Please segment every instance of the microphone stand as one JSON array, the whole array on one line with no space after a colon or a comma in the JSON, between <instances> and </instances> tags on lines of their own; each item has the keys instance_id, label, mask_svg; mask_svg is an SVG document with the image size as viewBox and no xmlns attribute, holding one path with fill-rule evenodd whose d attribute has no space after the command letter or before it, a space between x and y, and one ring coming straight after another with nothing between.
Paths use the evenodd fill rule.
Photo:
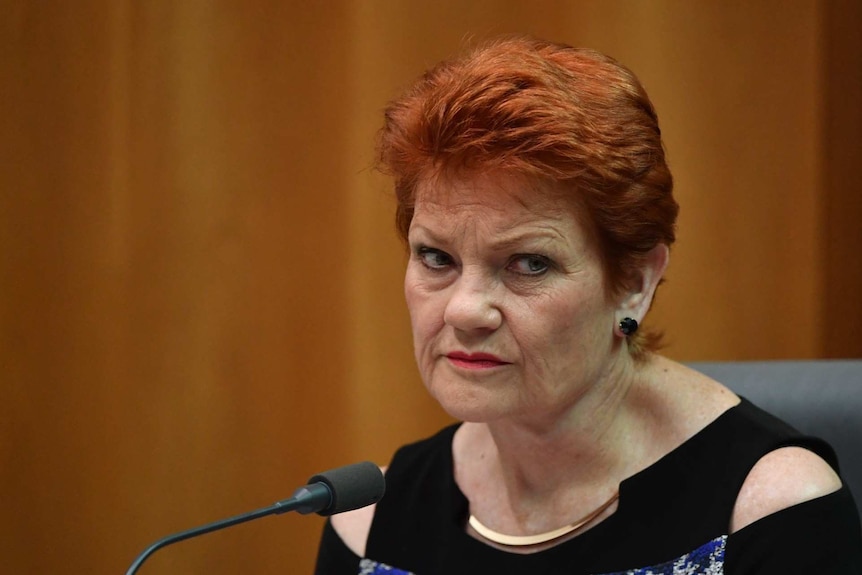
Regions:
<instances>
[{"instance_id":1,"label":"microphone stand","mask_svg":"<svg viewBox=\"0 0 862 575\"><path fill-rule=\"evenodd\" d=\"M214 522L167 536L153 543L139 555L129 568L125 575L134 575L146 559L157 550L168 545L193 537L211 532L269 515L284 513L290 511L296 511L302 514L316 512L328 506L332 500L332 492L326 484L321 482L307 485L298 489L292 497L278 502L270 506L222 520Z\"/></svg>"}]
</instances>

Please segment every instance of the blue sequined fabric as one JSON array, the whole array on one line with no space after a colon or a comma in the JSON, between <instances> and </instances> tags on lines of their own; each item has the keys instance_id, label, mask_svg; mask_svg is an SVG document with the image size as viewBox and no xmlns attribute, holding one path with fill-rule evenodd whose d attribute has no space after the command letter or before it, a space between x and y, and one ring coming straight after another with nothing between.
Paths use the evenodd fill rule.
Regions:
<instances>
[{"instance_id":1,"label":"blue sequined fabric","mask_svg":"<svg viewBox=\"0 0 862 575\"><path fill-rule=\"evenodd\" d=\"M358 575L415 575L410 572L399 569L367 559L362 559L360 563Z\"/></svg>"},{"instance_id":2,"label":"blue sequined fabric","mask_svg":"<svg viewBox=\"0 0 862 575\"><path fill-rule=\"evenodd\" d=\"M727 536L721 536L674 560L653 566L609 573L600 575L723 575L724 571L723 566ZM364 558L360 563L359 575L415 575L412 573Z\"/></svg>"},{"instance_id":3,"label":"blue sequined fabric","mask_svg":"<svg viewBox=\"0 0 862 575\"><path fill-rule=\"evenodd\" d=\"M727 536L721 536L674 560L654 566L611 573L602 575L723 575L724 558Z\"/></svg>"}]
</instances>

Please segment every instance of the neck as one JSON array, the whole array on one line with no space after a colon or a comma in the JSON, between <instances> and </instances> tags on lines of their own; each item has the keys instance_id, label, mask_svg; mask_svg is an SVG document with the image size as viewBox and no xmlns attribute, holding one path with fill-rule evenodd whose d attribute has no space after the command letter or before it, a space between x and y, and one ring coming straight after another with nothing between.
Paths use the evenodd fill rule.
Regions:
<instances>
[{"instance_id":1,"label":"neck","mask_svg":"<svg viewBox=\"0 0 862 575\"><path fill-rule=\"evenodd\" d=\"M571 405L555 414L535 418L503 419L481 424L465 423L463 451L472 455L460 460L455 478L466 492L481 493L483 501L471 501L471 509L478 506L477 513L482 517L502 513L531 532L559 527L572 519L558 515L562 510L577 515L582 509L585 514L608 499L618 488L619 482L630 474L633 456L630 439L636 422L636 407L632 405L633 392L638 383L630 366L608 371L608 375L595 382L586 393L572 401Z\"/></svg>"},{"instance_id":2,"label":"neck","mask_svg":"<svg viewBox=\"0 0 862 575\"><path fill-rule=\"evenodd\" d=\"M624 365L617 367L596 382L583 394L560 411L539 418L492 421L486 425L487 435L496 451L501 475L508 489L520 491L522 495L531 493L552 493L560 487L569 488L582 484L588 488L607 480L626 457L626 445L630 434L632 408L632 389L638 384L631 368Z\"/></svg>"}]
</instances>

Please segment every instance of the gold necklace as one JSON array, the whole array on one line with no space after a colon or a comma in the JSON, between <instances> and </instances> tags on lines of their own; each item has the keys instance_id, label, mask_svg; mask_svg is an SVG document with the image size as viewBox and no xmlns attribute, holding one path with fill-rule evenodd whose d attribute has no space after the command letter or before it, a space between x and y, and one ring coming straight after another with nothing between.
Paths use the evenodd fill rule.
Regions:
<instances>
[{"instance_id":1,"label":"gold necklace","mask_svg":"<svg viewBox=\"0 0 862 575\"><path fill-rule=\"evenodd\" d=\"M468 521L471 527L484 538L495 543L508 546L529 546L549 542L564 536L586 525L595 519L619 498L619 491L615 491L611 498L594 511L582 519L569 525L547 532L533 535L519 536L502 534L491 529L482 524L476 517L471 514Z\"/></svg>"}]
</instances>

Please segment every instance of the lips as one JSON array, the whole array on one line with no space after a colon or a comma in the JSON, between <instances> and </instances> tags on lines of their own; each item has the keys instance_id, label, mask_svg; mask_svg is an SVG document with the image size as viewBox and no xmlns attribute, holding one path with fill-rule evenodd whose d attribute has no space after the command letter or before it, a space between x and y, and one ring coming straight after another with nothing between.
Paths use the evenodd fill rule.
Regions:
<instances>
[{"instance_id":1,"label":"lips","mask_svg":"<svg viewBox=\"0 0 862 575\"><path fill-rule=\"evenodd\" d=\"M462 368L475 370L490 369L511 364L492 354L484 353L451 352L446 355L447 359L454 365Z\"/></svg>"}]
</instances>

